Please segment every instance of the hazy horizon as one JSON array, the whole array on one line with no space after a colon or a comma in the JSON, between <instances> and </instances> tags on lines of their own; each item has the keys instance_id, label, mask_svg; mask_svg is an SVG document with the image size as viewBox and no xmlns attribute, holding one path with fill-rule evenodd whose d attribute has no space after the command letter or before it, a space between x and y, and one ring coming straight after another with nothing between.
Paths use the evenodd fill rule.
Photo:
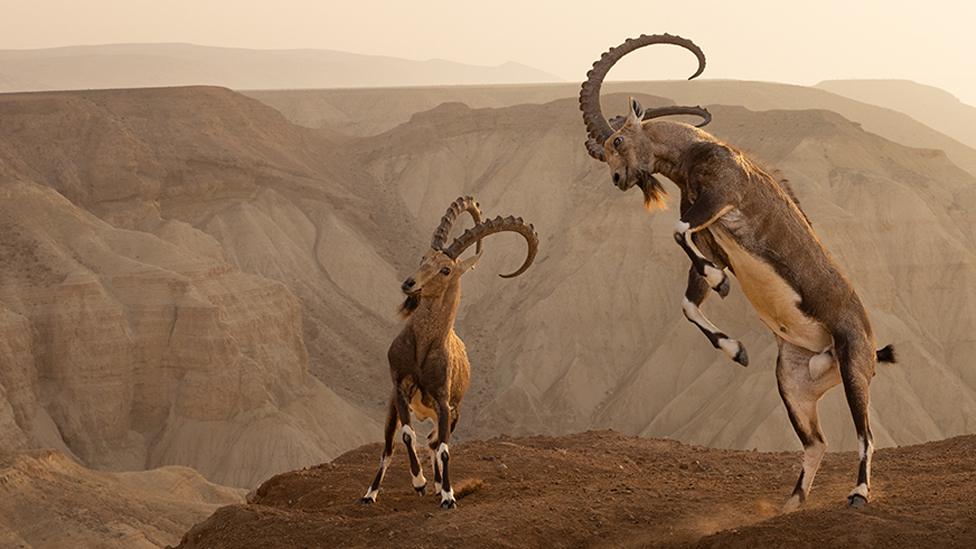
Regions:
<instances>
[{"instance_id":1,"label":"hazy horizon","mask_svg":"<svg viewBox=\"0 0 976 549\"><path fill-rule=\"evenodd\" d=\"M508 0L477 8L439 0L425 4L424 8L398 2L346 3L331 6L312 0L288 0L273 4L216 0L204 3L176 0L165 4L146 1L96 0L84 3L49 0L21 3L5 0L0 4L6 16L0 21L0 49L31 49L67 46L136 43L185 43L221 47L263 49L324 49L418 60L443 59L472 65L497 66L512 60L570 81L580 81L593 60L608 47L642 33L670 32L694 39L708 54L707 78L770 81L809 85L832 79L905 79L945 89L966 103L976 104L976 80L967 69L973 66L968 54L976 49L976 35L968 29L976 13L976 7L944 1L930 2L923 11L909 3L870 0L852 5L832 0L811 8L765 0L742 3L705 3L690 10L669 2L619 1L602 14L552 1L529 3ZM613 72L611 79L650 80L678 78L689 74L693 65L687 53L673 48L662 48L626 58Z\"/></svg>"}]
</instances>

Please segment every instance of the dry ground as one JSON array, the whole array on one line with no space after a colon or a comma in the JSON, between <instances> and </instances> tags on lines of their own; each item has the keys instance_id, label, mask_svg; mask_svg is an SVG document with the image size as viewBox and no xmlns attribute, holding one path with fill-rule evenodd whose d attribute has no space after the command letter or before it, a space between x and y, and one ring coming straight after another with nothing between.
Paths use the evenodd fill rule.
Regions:
<instances>
[{"instance_id":1,"label":"dry ground","mask_svg":"<svg viewBox=\"0 0 976 549\"><path fill-rule=\"evenodd\" d=\"M484 486L462 499L455 511L442 511L435 496L417 498L410 486L405 457L399 451L376 504L367 507L356 503L374 472L380 449L375 443L347 453L330 463L274 477L259 488L250 504L226 506L186 534L180 548L297 547L375 547L393 543L401 547L600 547L687 546L726 547L785 546L972 547L976 540L976 457L976 435L913 446L881 450L876 453L873 501L865 510L848 510L843 502L855 476L856 458L852 453L828 454L806 509L783 516L778 509L796 479L800 454L722 450L689 446L670 441L626 437L612 432L591 432L563 437L500 438L456 444L451 453L457 479L482 479Z\"/></svg>"}]
</instances>

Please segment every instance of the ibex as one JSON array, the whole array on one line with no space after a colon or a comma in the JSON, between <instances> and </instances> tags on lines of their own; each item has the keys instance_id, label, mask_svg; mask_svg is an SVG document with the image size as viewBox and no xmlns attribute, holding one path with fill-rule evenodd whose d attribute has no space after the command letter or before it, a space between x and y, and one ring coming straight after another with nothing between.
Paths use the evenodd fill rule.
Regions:
<instances>
[{"instance_id":1,"label":"ibex","mask_svg":"<svg viewBox=\"0 0 976 549\"><path fill-rule=\"evenodd\" d=\"M394 387L385 424L385 443L378 471L361 502L365 504L375 503L381 482L394 452L394 437L399 427L408 455L413 487L421 495L425 494L426 480L414 446L416 435L411 425L411 412L420 420L434 419L434 428L428 438L435 488L441 497L441 507L450 509L457 505L449 474L449 440L458 422L460 403L469 385L470 367L464 344L453 329L461 294L460 277L477 264L482 252L482 239L494 233L510 231L523 235L528 245L527 256L519 270L501 277L511 278L522 274L532 264L538 249L538 237L532 225L513 217L482 220L478 205L472 197L461 197L451 204L433 235L430 248L423 257L418 271L404 281L401 288L406 297L399 310L408 321L389 348L388 359ZM458 216L467 210L476 224L445 247L445 243ZM462 260L460 254L477 242L475 255Z\"/></svg>"},{"instance_id":2,"label":"ibex","mask_svg":"<svg viewBox=\"0 0 976 549\"><path fill-rule=\"evenodd\" d=\"M586 146L590 156L608 164L613 183L623 192L638 185L648 208L661 201L667 192L654 174L665 175L680 189L680 217L672 236L692 262L683 305L683 314L705 334L711 344L745 367L749 359L743 344L725 334L704 316L700 308L710 289L724 297L729 291L726 269L735 275L762 322L775 334L779 350L776 373L779 390L792 424L804 448L801 474L784 509L793 510L805 501L827 446L818 421L818 402L826 391L842 382L858 436L860 460L856 485L847 498L850 506L861 507L868 502L873 445L868 412L869 384L875 372L876 360L894 362L893 349L889 346L875 353L873 332L864 308L852 286L818 238L790 190L744 154L695 126L671 121L648 121L666 115L687 113L703 117L706 125L711 117L702 107L668 107L646 110L631 97L627 118L609 123L600 110L600 89L605 75L618 60L635 49L654 44L674 44L695 53L699 66L692 79L703 72L706 61L702 50L689 40L665 34L633 38L603 54L590 70L580 92L580 106L588 135Z\"/></svg>"}]
</instances>

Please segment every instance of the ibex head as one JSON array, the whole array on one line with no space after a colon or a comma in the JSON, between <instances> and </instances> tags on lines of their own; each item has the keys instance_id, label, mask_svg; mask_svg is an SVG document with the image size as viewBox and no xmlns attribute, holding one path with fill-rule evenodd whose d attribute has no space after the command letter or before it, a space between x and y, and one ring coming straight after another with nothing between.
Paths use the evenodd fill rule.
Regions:
<instances>
[{"instance_id":1,"label":"ibex head","mask_svg":"<svg viewBox=\"0 0 976 549\"><path fill-rule=\"evenodd\" d=\"M604 53L589 72L580 92L580 105L588 135L585 147L593 158L609 163L613 184L622 190L627 190L636 185L643 191L646 205L661 203L665 193L662 185L654 176L654 142L641 126L644 121L671 115L697 115L704 119L697 127L705 126L712 119L708 111L700 107L669 106L645 110L636 99L631 97L627 117L616 117L609 123L602 113L600 105L600 91L604 77L618 60L635 49L654 44L671 44L681 46L695 54L699 62L698 70L688 79L694 79L703 72L705 65L704 53L691 41L675 36L665 35L642 35Z\"/></svg>"},{"instance_id":2,"label":"ibex head","mask_svg":"<svg viewBox=\"0 0 976 549\"><path fill-rule=\"evenodd\" d=\"M621 123L619 116L610 122L617 129L604 143L603 156L609 167L614 185L621 190L625 191L636 185L642 190L645 198L645 204L649 207L653 204L661 205L666 194L665 189L654 175L655 144L641 126L645 110L636 99L631 98L627 116Z\"/></svg>"},{"instance_id":3,"label":"ibex head","mask_svg":"<svg viewBox=\"0 0 976 549\"><path fill-rule=\"evenodd\" d=\"M419 305L421 299L437 297L444 294L463 274L475 266L482 254L482 239L492 234L507 231L516 232L526 239L528 246L527 256L521 267L514 272L500 276L504 278L516 277L526 271L534 260L538 246L538 237L532 225L526 223L520 218L499 216L485 221L481 221L481 213L476 201L471 196L458 198L448 209L434 233L430 249L423 256L419 269L402 283L401 289L407 296L400 308L402 316L409 316ZM444 245L457 218L464 211L468 211L476 225L453 240L449 247ZM476 254L466 259L460 259L461 254L472 245L476 245Z\"/></svg>"}]
</instances>

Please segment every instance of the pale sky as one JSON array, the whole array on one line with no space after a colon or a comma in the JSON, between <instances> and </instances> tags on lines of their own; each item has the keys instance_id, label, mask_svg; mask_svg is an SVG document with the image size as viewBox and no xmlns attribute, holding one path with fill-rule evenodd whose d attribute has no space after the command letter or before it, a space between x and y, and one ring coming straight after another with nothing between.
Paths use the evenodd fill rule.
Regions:
<instances>
[{"instance_id":1,"label":"pale sky","mask_svg":"<svg viewBox=\"0 0 976 549\"><path fill-rule=\"evenodd\" d=\"M265 2L243 0L0 0L0 49L36 48L69 45L144 42L183 42L219 46L280 49L299 48L330 49L417 59L443 58L470 64L495 65L511 60L529 65L571 81L581 81L593 60L608 47L640 33L670 32L694 39L705 51L709 62L704 77L761 80L806 84L837 78L904 78L944 88L969 104L976 105L976 3L966 1L824 0L803 3L780 0L561 1L499 0L472 1L422 0L277 0ZM611 78L642 80L679 78L691 72L692 59L675 48L634 54L613 71Z\"/></svg>"}]
</instances>

